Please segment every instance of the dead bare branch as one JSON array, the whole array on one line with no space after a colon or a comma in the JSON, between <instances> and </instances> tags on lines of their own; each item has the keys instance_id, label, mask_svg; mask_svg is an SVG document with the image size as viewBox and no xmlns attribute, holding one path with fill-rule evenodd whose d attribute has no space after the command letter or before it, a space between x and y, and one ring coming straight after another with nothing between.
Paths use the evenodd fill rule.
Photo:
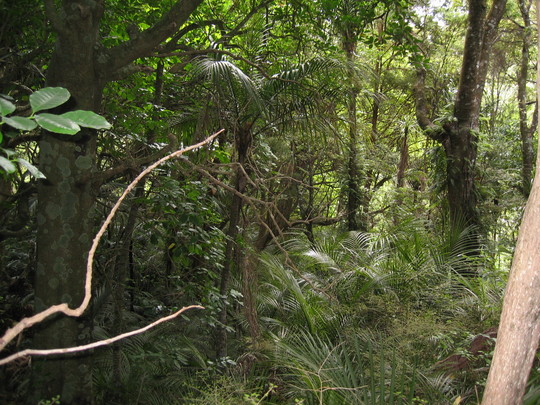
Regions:
<instances>
[{"instance_id":1,"label":"dead bare branch","mask_svg":"<svg viewBox=\"0 0 540 405\"><path fill-rule=\"evenodd\" d=\"M172 320L188 310L197 308L198 309L204 309L204 307L197 305L192 305L183 308L168 316L160 318L154 322L144 327L118 335L111 338L98 341L89 344L73 347L41 350L35 349L27 349L0 360L0 365L6 364L20 358L28 356L47 356L73 353L85 351L100 347L106 346L121 340L147 331L162 323Z\"/></svg>"},{"instance_id":2,"label":"dead bare branch","mask_svg":"<svg viewBox=\"0 0 540 405\"><path fill-rule=\"evenodd\" d=\"M87 308L90 302L92 295L91 291L93 270L93 261L97 247L102 237L126 196L130 193L140 180L157 167L163 163L171 159L209 143L224 131L220 130L203 141L174 152L160 159L156 162L148 167L143 171L130 183L111 210L94 239L88 255L85 284L85 296L80 306L74 309L70 308L64 303L52 306L30 317L24 318L14 326L8 329L0 340L0 351L4 349L6 345L26 329L44 320L50 316L57 313L62 313L68 316L77 317L81 316ZM34 354L39 355L45 355L43 351L29 349L12 355L0 360L0 366L21 357ZM50 354L58 354L54 350L60 350L58 353L69 353L69 350L77 351L84 350L85 345L72 348L54 349ZM182 312L178 312L166 318L171 319ZM142 328L139 333L143 332L148 329ZM154 322L154 326L160 323L159 321Z\"/></svg>"}]
</instances>

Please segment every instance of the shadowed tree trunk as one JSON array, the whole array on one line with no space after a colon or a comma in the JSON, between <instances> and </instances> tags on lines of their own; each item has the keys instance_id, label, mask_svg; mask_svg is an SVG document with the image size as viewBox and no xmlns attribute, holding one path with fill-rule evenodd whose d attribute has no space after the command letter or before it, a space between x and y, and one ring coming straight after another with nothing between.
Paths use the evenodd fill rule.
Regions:
<instances>
[{"instance_id":1,"label":"shadowed tree trunk","mask_svg":"<svg viewBox=\"0 0 540 405\"><path fill-rule=\"evenodd\" d=\"M244 168L252 141L251 123L248 123L238 129L235 135L235 144L237 155L237 165L234 182L234 188L237 192L232 197L229 218L229 227L227 233L227 241L225 249L225 254L224 263L221 274L220 285L221 306L218 318L220 324L218 327L216 335L216 357L219 359L227 356L227 317L229 293L229 281L231 272L237 265L239 256L236 255L238 246L238 240L240 219L243 202L242 195L245 191L248 180L245 173Z\"/></svg>"},{"instance_id":2,"label":"shadowed tree trunk","mask_svg":"<svg viewBox=\"0 0 540 405\"><path fill-rule=\"evenodd\" d=\"M540 227L540 176L537 171L534 180L521 225L508 283L506 290L495 349L482 402L483 405L506 405L521 404L524 395L529 374L534 360L540 337L540 268L540 235L538 231ZM540 69L537 78L537 100L540 95ZM540 1L537 0L537 21L540 20ZM537 156L537 168L540 163ZM540 34L537 41L540 45Z\"/></svg>"},{"instance_id":3,"label":"shadowed tree trunk","mask_svg":"<svg viewBox=\"0 0 540 405\"><path fill-rule=\"evenodd\" d=\"M93 206L96 195L89 182L79 184L79 179L94 169L96 146L95 134L88 129L73 137L45 133L39 144L40 154L40 169L47 179L38 183L37 248L37 269L35 283L35 310L38 312L52 305L65 302L71 307L77 307L83 299L86 257L92 240ZM103 82L96 76L93 47L87 43L96 43L99 25L94 22L101 18L104 9L96 4L95 8L84 11L89 14L84 16L82 11L69 10L67 15L77 23L77 29L67 24L58 34L56 50L50 64L47 77L47 86L63 86L72 93L72 108L99 111ZM35 359L32 364L32 386L29 403L35 404L41 399L47 400L58 394L66 404L92 404L91 357L87 352L76 357ZM78 319L60 316L48 321L39 328L34 338L36 348L70 347L86 343L91 339L91 323L88 316Z\"/></svg>"},{"instance_id":4,"label":"shadowed tree trunk","mask_svg":"<svg viewBox=\"0 0 540 405\"><path fill-rule=\"evenodd\" d=\"M244 299L244 313L248 322L249 333L252 340L252 344L257 345L260 335L260 328L257 313L257 300L258 278L256 273L258 260L261 253L275 237L279 237L290 225L289 220L298 203L298 193L297 184L293 179L295 168L294 162L290 162L283 165L280 171L284 178L280 183L279 192L274 192L270 195L277 199L274 204L268 207L268 213L265 219L258 216L259 222L265 221L260 224L258 235L252 244L254 249L244 252L241 260L242 276L242 292Z\"/></svg>"},{"instance_id":5,"label":"shadowed tree trunk","mask_svg":"<svg viewBox=\"0 0 540 405\"><path fill-rule=\"evenodd\" d=\"M430 111L426 101L424 84L426 72L423 68L419 68L415 87L416 105L416 113L419 125L430 138L442 143L446 154L447 168L447 198L451 223L453 227L461 228L471 225L480 227L481 223L477 212L475 188L475 177L480 109L492 46L497 37L498 26L504 12L506 0L494 0L488 13L487 0L469 0L469 10L468 25L465 42L461 74L454 107L453 119L440 126L433 123L429 115Z\"/></svg>"},{"instance_id":6,"label":"shadowed tree trunk","mask_svg":"<svg viewBox=\"0 0 540 405\"><path fill-rule=\"evenodd\" d=\"M87 253L93 237L93 208L97 190L91 179L96 155L96 136L93 131L85 130L75 136L65 136L45 133L40 143L40 169L48 178L38 184L37 247L37 269L35 283L35 310L39 311L51 305L66 302L72 307L78 306L83 298L83 287ZM47 85L66 87L73 95L66 108L99 111L104 84L130 72L127 66L137 58L148 55L164 40L175 33L203 0L179 1L153 26L139 34L136 38L109 49L100 45L99 28L105 5L105 1L82 2L67 0L59 4L51 0L45 0L46 12L57 36L56 44L47 74ZM46 400L60 394L62 404L84 405L93 403L92 389L91 356L87 353L79 356L37 359L32 362L32 380L28 402L34 405L41 399ZM91 324L89 318L75 319L63 317L54 317L41 325L33 339L36 348L68 347L87 342L91 337Z\"/></svg>"}]
</instances>

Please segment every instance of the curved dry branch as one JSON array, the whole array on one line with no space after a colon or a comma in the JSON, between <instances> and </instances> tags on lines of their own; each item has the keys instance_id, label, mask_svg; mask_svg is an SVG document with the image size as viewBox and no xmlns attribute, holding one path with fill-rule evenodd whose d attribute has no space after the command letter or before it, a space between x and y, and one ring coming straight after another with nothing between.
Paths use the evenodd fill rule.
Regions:
<instances>
[{"instance_id":1,"label":"curved dry branch","mask_svg":"<svg viewBox=\"0 0 540 405\"><path fill-rule=\"evenodd\" d=\"M0 359L0 365L6 364L20 358L28 356L45 356L65 354L80 352L112 344L125 338L140 334L149 330L162 323L166 322L175 318L186 311L192 309L204 309L204 307L197 305L192 305L190 306L184 307L172 314L165 317L160 318L154 322L144 327L109 338L84 345L66 348L50 349L41 350L35 349L27 349L2 359Z\"/></svg>"},{"instance_id":2,"label":"curved dry branch","mask_svg":"<svg viewBox=\"0 0 540 405\"><path fill-rule=\"evenodd\" d=\"M162 158L153 164L149 166L143 171L130 183L111 210L94 239L88 255L85 284L85 295L83 301L79 307L72 309L65 303L52 306L43 311L28 318L24 318L14 326L8 329L0 340L0 351L4 349L6 345L26 329L44 320L50 316L57 313L62 313L68 316L77 317L81 316L87 308L90 302L93 270L93 260L99 243L108 226L112 220L124 199L133 189L141 179L161 164L171 159L209 143L225 130L220 130L203 141L174 152ZM67 353L71 350L78 351L83 350L87 350L86 345L73 348L45 350L26 350L0 360L0 365L5 364L18 358L28 355L44 355L45 351L49 354ZM198 306L191 307L186 307L174 314L162 319L171 319L178 315L187 309ZM152 327L162 322L158 320L146 328ZM132 335L128 333L120 336L128 337ZM147 329L143 328L137 333L142 333ZM97 344L100 342L96 342L92 344Z\"/></svg>"}]
</instances>

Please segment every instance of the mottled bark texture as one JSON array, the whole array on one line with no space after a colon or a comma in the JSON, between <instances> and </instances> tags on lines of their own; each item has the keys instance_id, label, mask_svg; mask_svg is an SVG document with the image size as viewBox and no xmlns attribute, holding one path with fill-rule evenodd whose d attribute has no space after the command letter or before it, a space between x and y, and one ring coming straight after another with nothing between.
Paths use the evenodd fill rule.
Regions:
<instances>
[{"instance_id":1,"label":"mottled bark texture","mask_svg":"<svg viewBox=\"0 0 540 405\"><path fill-rule=\"evenodd\" d=\"M537 171L522 221L504 300L496 346L482 402L483 405L508 405L521 404L524 395L529 374L534 360L540 337L540 235L538 231L540 227L540 177ZM537 74L537 99L540 94L540 74ZM537 20L540 19L540 1L537 0ZM536 166L540 164L537 157Z\"/></svg>"},{"instance_id":2,"label":"mottled bark texture","mask_svg":"<svg viewBox=\"0 0 540 405\"><path fill-rule=\"evenodd\" d=\"M461 227L470 225L481 226L476 207L475 177L480 109L492 46L497 37L498 26L504 12L506 0L494 0L488 14L487 0L469 0L469 15L460 80L454 106L453 119L441 126L433 123L430 116L430 108L427 104L424 85L426 73L423 68L418 69L417 81L415 87L417 121L428 137L442 143L447 157L447 197L451 222L453 226Z\"/></svg>"},{"instance_id":3,"label":"mottled bark texture","mask_svg":"<svg viewBox=\"0 0 540 405\"><path fill-rule=\"evenodd\" d=\"M83 287L87 253L93 237L92 230L94 222L92 215L98 185L92 182L91 175L95 169L96 137L92 131L86 130L72 137L45 133L40 143L40 170L48 177L38 185L37 269L35 283L35 310L39 311L51 305L66 302L73 308L81 303L84 292ZM45 0L47 15L56 33L56 44L47 73L47 86L65 86L73 95L66 108L99 111L104 85L115 78L122 69L139 57L146 56L160 43L177 31L203 0L177 1L157 24L140 34L137 40L132 40L107 50L100 44L99 27L105 5L104 1L63 0L60 4L52 0ZM47 400L59 394L63 404L85 405L93 403L92 389L91 356L87 353L74 357L35 359L32 363L33 373L28 402L35 405L40 399ZM35 331L34 346L38 348L53 348L74 346L88 341L91 337L91 318L86 316L80 319L57 317L47 320Z\"/></svg>"}]
</instances>

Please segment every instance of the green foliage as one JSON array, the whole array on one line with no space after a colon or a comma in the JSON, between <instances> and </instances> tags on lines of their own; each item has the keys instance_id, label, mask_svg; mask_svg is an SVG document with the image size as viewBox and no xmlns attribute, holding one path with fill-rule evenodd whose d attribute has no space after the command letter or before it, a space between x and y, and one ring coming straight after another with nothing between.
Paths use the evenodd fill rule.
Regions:
<instances>
[{"instance_id":1,"label":"green foliage","mask_svg":"<svg viewBox=\"0 0 540 405\"><path fill-rule=\"evenodd\" d=\"M307 404L412 404L417 387L418 379L416 368L397 359L395 350L385 359L385 349L379 345L375 356L371 337L367 341L355 335L332 342L304 332L291 338L277 341L277 359L287 359L278 361L281 366L288 369L289 383L294 391L303 394Z\"/></svg>"},{"instance_id":2,"label":"green foliage","mask_svg":"<svg viewBox=\"0 0 540 405\"><path fill-rule=\"evenodd\" d=\"M424 64L430 117L439 125L449 125L459 76L466 18L463 2L447 2L438 11L424 1L413 6L409 0L305 0L287 2L204 1L180 34L132 64L134 74L106 84L103 105L115 128L96 136L96 168L106 178L97 190L96 223L108 213L113 200L146 162L172 148L188 145L223 127L227 130L210 147L163 166L148 176L137 197L122 208L104 238L96 259L95 339L110 337L119 316L129 331L186 304L201 303L206 309L177 323L98 351L93 372L98 403L198 404L384 404L472 403L475 390L481 391L490 354L481 357L474 369L447 377L436 373L431 366L451 354L464 353L473 336L496 323L523 205L519 187L521 165L518 121L511 73L517 70L519 33L511 22L504 31L488 80L478 135L477 197L485 234L481 255L470 256L470 227L454 233L446 227L445 201L447 165L443 144L427 139L415 123L414 68ZM32 140L10 149L5 145L44 129L70 139L82 128L108 129L112 126L102 117L87 110L54 114L65 107L71 95L63 88L46 88L29 95L29 115L19 117L13 98L1 96L0 178L2 283L0 290L4 328L31 312L35 223L40 214L31 177L44 177L34 165L39 149ZM3 92L19 100L21 91L41 87L53 39L35 5L23 0L15 6L0 5L8 17L1 35L7 55L2 54ZM254 287L261 338L248 337L240 262L232 269L230 290L223 296L219 293L230 208L233 174L238 165L235 144L239 130L252 134L244 169L249 177L239 227L238 256L270 225L275 236L259 254ZM136 37L155 23L172 2L110 0L105 8L99 35L106 49ZM348 129L349 73L357 92L357 157L367 232L342 232L346 212ZM118 253L129 244L124 294L113 304L112 294ZM214 331L223 326L229 333L229 357L216 360ZM532 374L525 403L537 402L539 381L536 369ZM229 324L219 325L218 313L224 300L229 308ZM355 61L344 62L343 44L353 46ZM395 187L398 164L405 162L403 186ZM136 218L133 235L125 235L132 210ZM409 135L405 152L399 148L405 132ZM275 222L284 222L283 229L274 229Z\"/></svg>"},{"instance_id":3,"label":"green foliage","mask_svg":"<svg viewBox=\"0 0 540 405\"><path fill-rule=\"evenodd\" d=\"M462 391L457 386L457 382L433 372L431 365L464 347L471 335L463 334L464 329L481 331L496 321L504 285L498 276L484 269L480 278L463 277L462 272L471 266L478 266L467 255L469 232L446 233L439 238L434 237L420 221L401 224L381 234L356 232L343 234L329 232L318 235L315 244L305 241L300 234L292 234L286 244L292 262L285 266L279 256L267 254L261 258L265 276L260 290L258 311L271 341L268 350L272 359L287 371L283 375L285 388L311 403L446 403L467 392L468 387L483 383L484 373L471 373L459 381Z\"/></svg>"},{"instance_id":4,"label":"green foliage","mask_svg":"<svg viewBox=\"0 0 540 405\"><path fill-rule=\"evenodd\" d=\"M38 112L51 109L60 106L69 100L70 94L68 90L60 87L47 87L32 93L29 98L31 113L29 117L9 116L17 109L14 103L4 96L0 96L0 110L1 124L5 124L14 129L25 132L30 132L39 127L54 133L71 135L75 134L81 130L81 126L96 129L107 129L112 126L101 116L90 111L81 110L68 112L60 115L42 112L38 114ZM38 169L26 160L17 156L16 152L11 150L0 147L0 152L7 156L0 156L0 165L6 175L16 172L15 162L26 168L34 178L41 178L45 177ZM0 144L5 136L10 136L10 132L0 132Z\"/></svg>"},{"instance_id":5,"label":"green foliage","mask_svg":"<svg viewBox=\"0 0 540 405\"><path fill-rule=\"evenodd\" d=\"M107 404L137 403L143 397L145 403L154 405L169 404L183 404L182 394L186 389L186 379L192 369L205 367L203 356L190 341L181 336L181 328L174 325L169 325L163 328L127 340L117 348L108 348L100 353L96 360L99 366L94 375L94 381L97 393L98 403ZM112 358L114 350L119 350L120 362L120 374L116 376ZM96 337L105 338L104 330L100 328Z\"/></svg>"},{"instance_id":6,"label":"green foliage","mask_svg":"<svg viewBox=\"0 0 540 405\"><path fill-rule=\"evenodd\" d=\"M59 395L56 396L48 400L40 400L38 404L39 405L59 405L61 404Z\"/></svg>"},{"instance_id":7,"label":"green foliage","mask_svg":"<svg viewBox=\"0 0 540 405\"><path fill-rule=\"evenodd\" d=\"M201 373L194 376L190 382L197 384L190 387L190 391L185 398L183 403L206 405L256 405L268 403L276 403L273 401L267 401L277 387L271 383L261 386L255 386L241 377L233 375L216 375Z\"/></svg>"}]
</instances>

